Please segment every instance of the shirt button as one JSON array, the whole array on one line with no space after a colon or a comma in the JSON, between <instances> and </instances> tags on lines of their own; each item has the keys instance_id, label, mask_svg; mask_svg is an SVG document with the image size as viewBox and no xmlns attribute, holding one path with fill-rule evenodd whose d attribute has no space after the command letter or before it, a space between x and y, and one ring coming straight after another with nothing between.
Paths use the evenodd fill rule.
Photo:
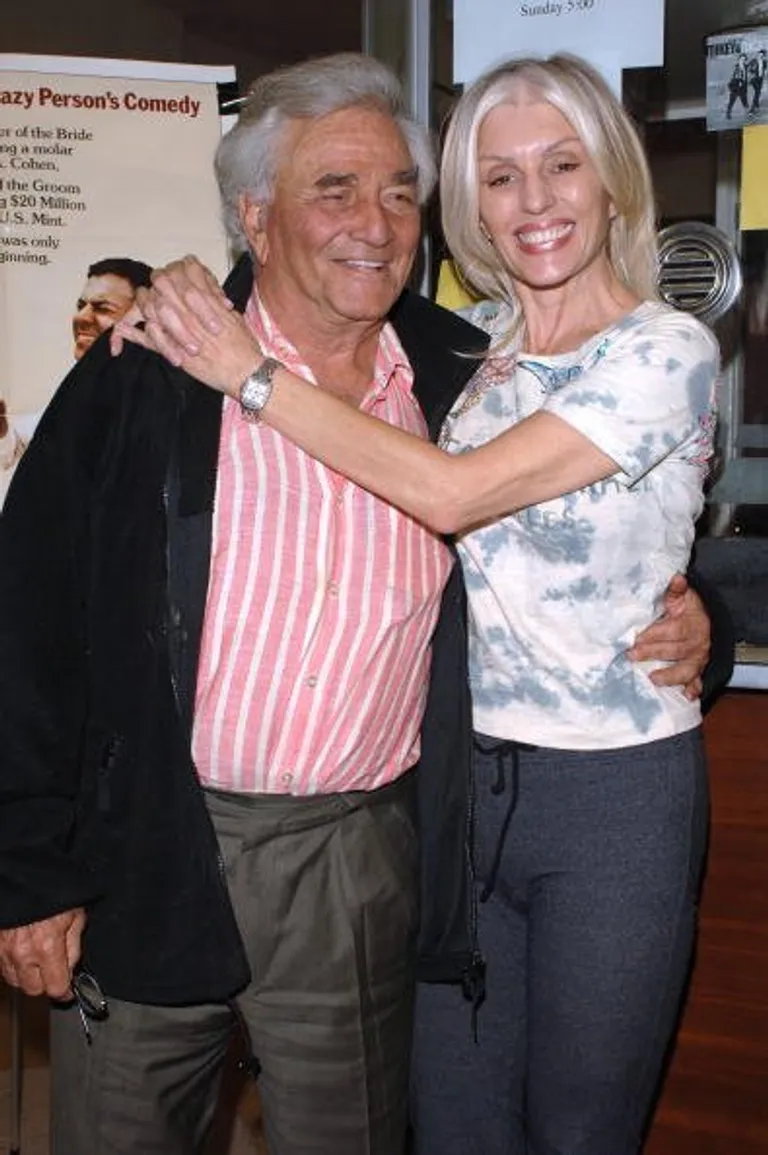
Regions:
<instances>
[{"instance_id":1,"label":"shirt button","mask_svg":"<svg viewBox=\"0 0 768 1155\"><path fill-rule=\"evenodd\" d=\"M331 597L338 597L339 588L337 582L331 581L328 585L328 590Z\"/></svg>"},{"instance_id":2,"label":"shirt button","mask_svg":"<svg viewBox=\"0 0 768 1155\"><path fill-rule=\"evenodd\" d=\"M311 688L316 687L318 680L317 676L311 674L306 680L306 684Z\"/></svg>"},{"instance_id":3,"label":"shirt button","mask_svg":"<svg viewBox=\"0 0 768 1155\"><path fill-rule=\"evenodd\" d=\"M293 774L287 771L281 774L281 783L287 786L291 785L293 781Z\"/></svg>"}]
</instances>

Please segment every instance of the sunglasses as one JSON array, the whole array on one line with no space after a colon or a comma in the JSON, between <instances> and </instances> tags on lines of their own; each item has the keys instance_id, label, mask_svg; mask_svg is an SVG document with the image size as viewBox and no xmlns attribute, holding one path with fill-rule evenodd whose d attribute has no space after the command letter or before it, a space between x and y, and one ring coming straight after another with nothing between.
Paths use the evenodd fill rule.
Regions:
<instances>
[{"instance_id":1,"label":"sunglasses","mask_svg":"<svg viewBox=\"0 0 768 1155\"><path fill-rule=\"evenodd\" d=\"M84 968L78 967L75 971L72 978L72 988L75 1002L77 1006L86 1042L90 1046L93 1040L90 1021L100 1022L106 1020L109 1015L109 1008L107 1000L94 976Z\"/></svg>"}]
</instances>

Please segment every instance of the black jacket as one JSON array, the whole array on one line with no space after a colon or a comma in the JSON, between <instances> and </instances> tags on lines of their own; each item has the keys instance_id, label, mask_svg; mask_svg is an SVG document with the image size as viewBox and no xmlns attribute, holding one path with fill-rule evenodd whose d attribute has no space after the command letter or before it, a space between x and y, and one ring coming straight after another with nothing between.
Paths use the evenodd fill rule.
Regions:
<instances>
[{"instance_id":1,"label":"black jacket","mask_svg":"<svg viewBox=\"0 0 768 1155\"><path fill-rule=\"evenodd\" d=\"M0 524L0 926L20 925L77 905L88 907L85 961L109 994L132 1001L179 1003L224 998L245 984L249 973L219 866L215 837L190 755L191 716L207 581L222 397L137 346L113 360L103 339L68 375L52 401L14 478ZM396 305L392 318L415 371L414 389L433 436L477 363L455 351L482 348L485 339L464 321L407 292ZM438 796L452 797L458 827L446 854L464 843L464 769L453 787L435 761ZM250 265L241 261L227 284L233 299L242 308L251 288ZM461 655L454 693L465 702L464 627L456 620L451 641Z\"/></svg>"},{"instance_id":2,"label":"black jacket","mask_svg":"<svg viewBox=\"0 0 768 1155\"><path fill-rule=\"evenodd\" d=\"M192 707L207 583L222 398L152 354L131 346L115 361L103 339L79 362L58 390L17 470L0 522L0 926L17 926L81 904L87 906L86 962L108 993L130 1001L180 1003L223 999L247 983L248 969L220 870L216 841L190 755ZM432 672L422 736L418 781L422 855L422 914L419 973L427 981L462 981L470 996L478 993L482 968L476 948L471 884L471 713L467 678L466 601L459 564L448 581L433 641ZM475 367L487 339L464 321L407 292L396 304L391 317L415 372L415 392L433 437ZM715 616L715 657L710 666L710 684L722 684L729 676L732 647L727 619L710 590L708 606ZM226 287L242 309L252 286L250 264L241 260Z\"/></svg>"}]
</instances>

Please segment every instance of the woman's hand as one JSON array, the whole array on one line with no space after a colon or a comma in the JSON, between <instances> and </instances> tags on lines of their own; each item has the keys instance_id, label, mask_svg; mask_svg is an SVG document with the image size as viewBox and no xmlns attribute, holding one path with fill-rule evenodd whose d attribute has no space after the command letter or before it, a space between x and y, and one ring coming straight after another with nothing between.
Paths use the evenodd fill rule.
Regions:
<instances>
[{"instance_id":1,"label":"woman's hand","mask_svg":"<svg viewBox=\"0 0 768 1155\"><path fill-rule=\"evenodd\" d=\"M236 397L243 381L261 362L264 355L241 315L235 311L211 272L192 255L153 271L151 289L138 289L135 309L113 328L109 343L114 356L120 354L125 340L161 354L171 363L208 385ZM143 328L136 326L143 319Z\"/></svg>"}]
</instances>

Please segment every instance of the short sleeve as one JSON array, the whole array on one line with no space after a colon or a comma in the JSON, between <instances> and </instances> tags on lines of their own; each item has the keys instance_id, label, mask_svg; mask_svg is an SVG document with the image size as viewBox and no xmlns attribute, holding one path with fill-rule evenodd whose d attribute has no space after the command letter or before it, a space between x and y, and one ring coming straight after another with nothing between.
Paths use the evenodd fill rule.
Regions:
<instances>
[{"instance_id":1,"label":"short sleeve","mask_svg":"<svg viewBox=\"0 0 768 1155\"><path fill-rule=\"evenodd\" d=\"M689 315L664 308L658 314L625 331L620 331L614 341L605 342L578 374L571 373L562 386L549 393L543 407L578 430L619 465L626 485L632 485L667 456L685 447L684 455L700 464L710 456L715 407L715 392L719 369L719 348L711 332Z\"/></svg>"}]
</instances>

